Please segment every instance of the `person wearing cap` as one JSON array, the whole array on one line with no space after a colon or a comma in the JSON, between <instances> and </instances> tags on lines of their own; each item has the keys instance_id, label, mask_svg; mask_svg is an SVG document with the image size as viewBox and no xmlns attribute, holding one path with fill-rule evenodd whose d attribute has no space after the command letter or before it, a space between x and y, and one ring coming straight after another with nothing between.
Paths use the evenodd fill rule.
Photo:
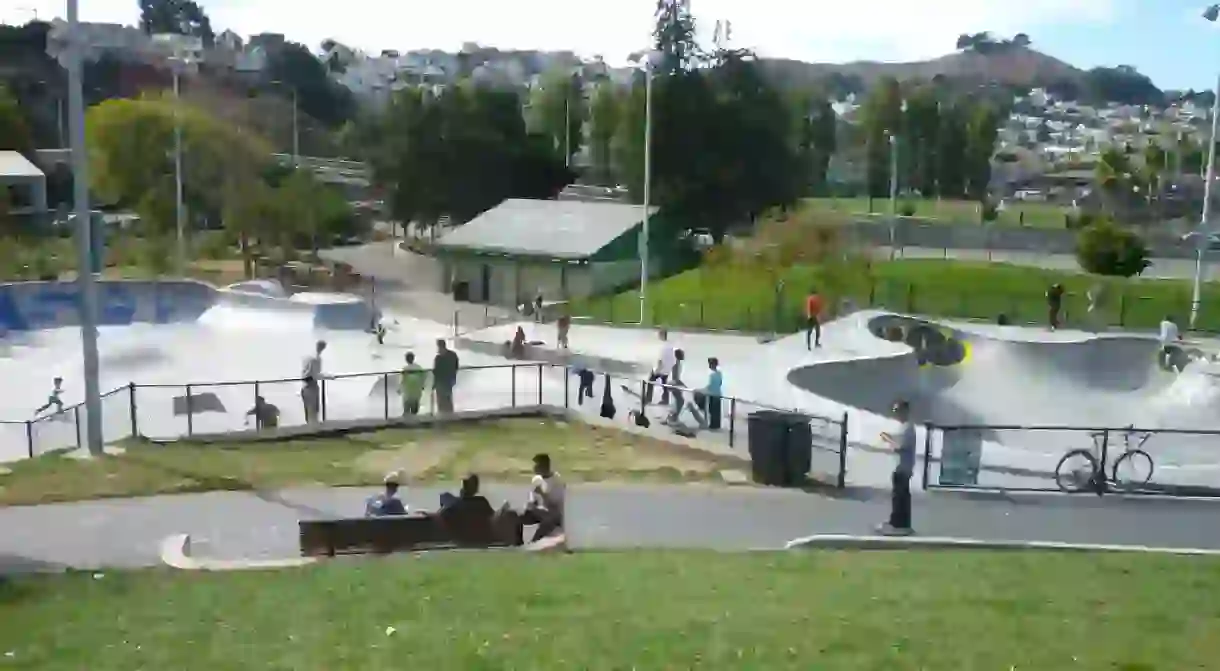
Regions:
<instances>
[{"instance_id":1,"label":"person wearing cap","mask_svg":"<svg viewBox=\"0 0 1220 671\"><path fill-rule=\"evenodd\" d=\"M384 491L369 498L366 503L365 517L371 517L407 515L406 507L398 496L401 476L398 472L391 472L384 477Z\"/></svg>"}]
</instances>

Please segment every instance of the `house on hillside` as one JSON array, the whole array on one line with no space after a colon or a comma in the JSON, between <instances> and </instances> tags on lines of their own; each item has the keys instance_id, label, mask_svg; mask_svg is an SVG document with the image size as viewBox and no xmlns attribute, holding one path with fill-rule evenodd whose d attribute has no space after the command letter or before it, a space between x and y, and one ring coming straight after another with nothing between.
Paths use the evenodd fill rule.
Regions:
<instances>
[{"instance_id":1,"label":"house on hillside","mask_svg":"<svg viewBox=\"0 0 1220 671\"><path fill-rule=\"evenodd\" d=\"M639 276L639 239L643 217L642 206L624 203L510 199L441 237L437 244L437 255L441 260L441 289L452 293L456 299L513 307L529 301L540 291L547 302L565 300L611 291L629 284Z\"/></svg>"}]
</instances>

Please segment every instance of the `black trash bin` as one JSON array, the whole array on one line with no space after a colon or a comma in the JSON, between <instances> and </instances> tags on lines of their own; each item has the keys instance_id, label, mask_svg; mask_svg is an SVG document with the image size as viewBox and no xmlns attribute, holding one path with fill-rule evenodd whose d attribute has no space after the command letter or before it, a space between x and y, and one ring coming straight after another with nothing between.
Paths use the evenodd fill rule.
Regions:
<instances>
[{"instance_id":1,"label":"black trash bin","mask_svg":"<svg viewBox=\"0 0 1220 671\"><path fill-rule=\"evenodd\" d=\"M460 281L454 283L452 289L454 300L461 301L469 301L470 293L470 285L468 282Z\"/></svg>"},{"instance_id":2,"label":"black trash bin","mask_svg":"<svg viewBox=\"0 0 1220 671\"><path fill-rule=\"evenodd\" d=\"M769 410L751 412L747 418L748 448L750 454L752 478L756 483L773 486L781 486L785 484L786 457L786 448L788 429L786 413Z\"/></svg>"},{"instance_id":3,"label":"black trash bin","mask_svg":"<svg viewBox=\"0 0 1220 671\"><path fill-rule=\"evenodd\" d=\"M805 484L812 465L811 451L813 438L812 433L811 418L800 414L792 413L785 415L786 431L786 439L784 445L785 458L784 485L789 486L801 486Z\"/></svg>"}]
</instances>

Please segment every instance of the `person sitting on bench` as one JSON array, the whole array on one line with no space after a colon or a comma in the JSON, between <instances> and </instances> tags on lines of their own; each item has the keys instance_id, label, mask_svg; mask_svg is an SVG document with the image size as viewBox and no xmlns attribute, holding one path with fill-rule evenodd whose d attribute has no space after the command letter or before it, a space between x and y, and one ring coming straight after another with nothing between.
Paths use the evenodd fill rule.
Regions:
<instances>
[{"instance_id":1,"label":"person sitting on bench","mask_svg":"<svg viewBox=\"0 0 1220 671\"><path fill-rule=\"evenodd\" d=\"M531 542L537 542L562 529L564 525L564 509L566 494L566 487L559 474L552 469L551 460L548 454L541 453L534 456L533 460L534 476L532 480L529 498L521 518L522 525L538 525Z\"/></svg>"},{"instance_id":2,"label":"person sitting on bench","mask_svg":"<svg viewBox=\"0 0 1220 671\"><path fill-rule=\"evenodd\" d=\"M400 485L400 476L398 472L392 472L384 478L385 488L383 492L367 499L365 517L399 516L407 514L407 508L398 497L398 493Z\"/></svg>"},{"instance_id":3,"label":"person sitting on bench","mask_svg":"<svg viewBox=\"0 0 1220 671\"><path fill-rule=\"evenodd\" d=\"M489 519L496 513L486 498L479 494L480 481L478 475L470 474L462 480L460 489L457 495L447 492L440 494L440 507L438 514L454 512L474 516L483 514Z\"/></svg>"}]
</instances>

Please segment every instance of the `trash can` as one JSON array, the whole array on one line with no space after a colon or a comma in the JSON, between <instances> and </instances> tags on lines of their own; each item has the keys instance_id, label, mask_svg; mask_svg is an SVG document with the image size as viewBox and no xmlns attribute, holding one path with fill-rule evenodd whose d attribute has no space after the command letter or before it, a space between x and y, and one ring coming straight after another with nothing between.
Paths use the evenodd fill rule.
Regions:
<instances>
[{"instance_id":1,"label":"trash can","mask_svg":"<svg viewBox=\"0 0 1220 671\"><path fill-rule=\"evenodd\" d=\"M785 462L784 482L785 486L801 486L805 484L812 465L812 458L811 454L813 437L810 417L794 413L785 414L786 432L786 439L784 444Z\"/></svg>"},{"instance_id":2,"label":"trash can","mask_svg":"<svg viewBox=\"0 0 1220 671\"><path fill-rule=\"evenodd\" d=\"M786 456L786 447L788 428L786 413L769 410L751 412L747 417L748 449L750 455L752 479L757 483L774 486L781 486L785 484Z\"/></svg>"},{"instance_id":3,"label":"trash can","mask_svg":"<svg viewBox=\"0 0 1220 671\"><path fill-rule=\"evenodd\" d=\"M467 282L462 281L454 283L452 289L454 300L461 301L468 301L470 293L470 284Z\"/></svg>"}]
</instances>

